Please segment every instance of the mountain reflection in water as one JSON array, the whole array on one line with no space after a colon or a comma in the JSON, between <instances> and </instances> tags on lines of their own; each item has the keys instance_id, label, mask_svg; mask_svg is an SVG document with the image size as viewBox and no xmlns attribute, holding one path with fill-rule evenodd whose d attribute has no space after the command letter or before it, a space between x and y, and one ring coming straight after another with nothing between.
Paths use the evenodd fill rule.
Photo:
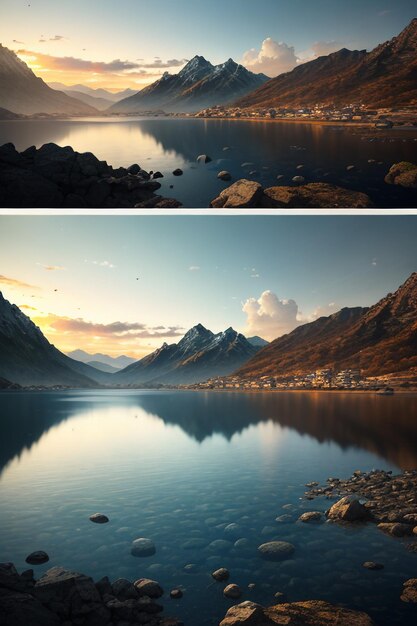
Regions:
<instances>
[{"instance_id":1,"label":"mountain reflection in water","mask_svg":"<svg viewBox=\"0 0 417 626\"><path fill-rule=\"evenodd\" d=\"M244 393L240 392L151 392L117 391L71 392L4 392L0 396L0 471L24 450L28 449L52 428L91 409L97 410L110 404L120 407L139 408L170 425L177 425L191 438L199 442L218 434L230 441L234 435L253 425L269 422L311 437L320 443L333 442L343 449L354 448L372 453L402 469L413 469L417 467L417 397L411 394L398 394L389 398L371 394L319 392Z\"/></svg>"}]
</instances>

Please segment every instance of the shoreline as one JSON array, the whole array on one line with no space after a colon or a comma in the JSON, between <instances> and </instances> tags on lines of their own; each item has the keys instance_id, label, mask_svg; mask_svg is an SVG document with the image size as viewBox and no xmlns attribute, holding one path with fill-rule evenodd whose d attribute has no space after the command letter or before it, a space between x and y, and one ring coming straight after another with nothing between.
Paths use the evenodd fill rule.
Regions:
<instances>
[{"instance_id":1,"label":"shoreline","mask_svg":"<svg viewBox=\"0 0 417 626\"><path fill-rule=\"evenodd\" d=\"M146 387L114 387L108 386L86 387L43 387L35 388L30 386L18 388L8 388L0 389L0 393L26 392L51 392L74 391L89 391L93 392L100 391L130 391L134 392L141 391L166 391L212 393L244 393L248 394L271 393L305 393L309 394L314 393L346 394L367 395L372 395L382 397L393 397L389 395L382 394L375 390L359 389L257 389L234 389L230 388L224 389L201 389L177 387L164 387L160 388ZM416 388L395 390L394 395L404 395L417 396L417 386Z\"/></svg>"}]
</instances>

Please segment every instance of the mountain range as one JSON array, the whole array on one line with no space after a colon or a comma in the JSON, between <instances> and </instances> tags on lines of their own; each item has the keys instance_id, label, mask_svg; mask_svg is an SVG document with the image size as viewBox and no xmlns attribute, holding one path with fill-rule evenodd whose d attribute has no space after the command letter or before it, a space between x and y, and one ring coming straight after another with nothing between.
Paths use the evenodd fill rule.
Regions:
<instances>
[{"instance_id":1,"label":"mountain range","mask_svg":"<svg viewBox=\"0 0 417 626\"><path fill-rule=\"evenodd\" d=\"M223 332L215 334L199 324L189 330L177 344L170 344L164 343L162 347L121 371L113 375L113 383L125 385L154 383L171 384L189 384L205 380L214 376L226 376L234 371L253 356L260 348L250 343L244 336L233 329L229 328Z\"/></svg>"},{"instance_id":2,"label":"mountain range","mask_svg":"<svg viewBox=\"0 0 417 626\"><path fill-rule=\"evenodd\" d=\"M108 109L113 104L123 99L133 95L138 92L129 88L115 93L99 88L95 89L81 84L77 84L69 86L59 82L51 82L47 85L53 89L61 91L65 93L69 96L74 97L83 102L101 111Z\"/></svg>"},{"instance_id":3,"label":"mountain range","mask_svg":"<svg viewBox=\"0 0 417 626\"><path fill-rule=\"evenodd\" d=\"M167 112L197 112L203 108L217 105L230 103L240 96L244 96L266 82L268 78L262 74L254 74L231 59L220 65L214 66L203 57L197 55L187 63L179 73L172 75L167 72L159 79L136 94L120 101L110 107L108 112L123 114L152 110L163 110Z\"/></svg>"},{"instance_id":4,"label":"mountain range","mask_svg":"<svg viewBox=\"0 0 417 626\"><path fill-rule=\"evenodd\" d=\"M42 114L86 115L97 114L97 109L66 94L52 89L40 78L35 76L31 69L10 50L0 44L0 107L14 113L27 115Z\"/></svg>"},{"instance_id":5,"label":"mountain range","mask_svg":"<svg viewBox=\"0 0 417 626\"><path fill-rule=\"evenodd\" d=\"M370 107L383 107L413 105L417 105L417 19L413 19L409 25L396 37L378 46L372 51L352 51L345 49L300 65L290 72L277 76L250 94L238 100L235 104L243 108L258 107L311 107L317 104L338 106L360 103Z\"/></svg>"},{"instance_id":6,"label":"mountain range","mask_svg":"<svg viewBox=\"0 0 417 626\"><path fill-rule=\"evenodd\" d=\"M391 293L369 308L346 308L328 317L323 317L311 323L298 327L290 333L273 341L237 371L236 375L249 378L270 375L284 378L296 375L307 374L322 368L331 368L337 371L351 368L360 369L364 376L373 376L407 371L417 366L417 273L413 273L395 293Z\"/></svg>"},{"instance_id":7,"label":"mountain range","mask_svg":"<svg viewBox=\"0 0 417 626\"><path fill-rule=\"evenodd\" d=\"M35 385L60 385L80 387L93 387L99 385L119 386L153 384L173 384L198 382L213 376L221 376L230 374L253 356L260 349L259 344L263 341L260 337L253 338L254 346L241 334L230 328L221 333L215 334L198 324L187 332L178 344L165 344L151 354L138 361L125 356L114 358L99 353L91 355L82 350L72 351L69 356L62 353L45 338L41 331L17 306L10 303L0 294L0 379L4 379L4 387L14 383L26 386Z\"/></svg>"}]
</instances>

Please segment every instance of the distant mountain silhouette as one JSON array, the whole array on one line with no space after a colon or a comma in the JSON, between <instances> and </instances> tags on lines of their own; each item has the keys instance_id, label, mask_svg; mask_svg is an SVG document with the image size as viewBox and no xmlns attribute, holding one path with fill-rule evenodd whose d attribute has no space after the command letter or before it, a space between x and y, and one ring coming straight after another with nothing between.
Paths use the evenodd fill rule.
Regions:
<instances>
[{"instance_id":1,"label":"distant mountain silhouette","mask_svg":"<svg viewBox=\"0 0 417 626\"><path fill-rule=\"evenodd\" d=\"M40 78L36 76L24 62L19 59L15 53L0 44L0 107L15 113L29 115L42 113L47 114L86 115L97 113L97 109L63 93L52 89Z\"/></svg>"},{"instance_id":2,"label":"distant mountain silhouette","mask_svg":"<svg viewBox=\"0 0 417 626\"><path fill-rule=\"evenodd\" d=\"M410 105L417 105L417 19L413 19L409 25L396 37L380 45L370 52L363 51L352 51L345 49L300 65L290 72L278 76L270 80L258 89L237 101L236 105L244 108L251 107L311 107L317 104L338 106L359 103L373 107L386 107Z\"/></svg>"}]
</instances>

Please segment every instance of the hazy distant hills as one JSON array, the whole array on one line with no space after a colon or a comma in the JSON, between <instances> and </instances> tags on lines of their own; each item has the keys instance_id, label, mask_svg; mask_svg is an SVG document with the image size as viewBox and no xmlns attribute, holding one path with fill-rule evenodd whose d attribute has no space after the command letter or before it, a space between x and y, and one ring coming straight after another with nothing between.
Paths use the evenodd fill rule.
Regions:
<instances>
[{"instance_id":1,"label":"hazy distant hills","mask_svg":"<svg viewBox=\"0 0 417 626\"><path fill-rule=\"evenodd\" d=\"M167 112L196 112L205 107L229 103L239 97L252 91L264 83L268 78L262 74L254 74L241 65L237 64L231 59L220 65L214 66L202 56L194 56L178 74L172 75L167 72L157 81L143 89L133 96L126 98L115 104L109 109L109 113L132 113L150 110L163 110Z\"/></svg>"},{"instance_id":2,"label":"hazy distant hills","mask_svg":"<svg viewBox=\"0 0 417 626\"><path fill-rule=\"evenodd\" d=\"M15 113L29 115L42 113L49 114L82 115L96 114L98 110L86 104L59 91L52 90L41 78L36 77L26 64L17 57L15 53L0 44L0 107Z\"/></svg>"},{"instance_id":3,"label":"hazy distant hills","mask_svg":"<svg viewBox=\"0 0 417 626\"><path fill-rule=\"evenodd\" d=\"M81 84L71 85L70 86L57 82L51 82L47 84L53 89L62 91L68 95L74 97L83 102L101 111L108 109L113 104L125 98L133 95L137 93L136 91L129 88L119 92L113 93L104 89L94 89Z\"/></svg>"},{"instance_id":4,"label":"hazy distant hills","mask_svg":"<svg viewBox=\"0 0 417 626\"><path fill-rule=\"evenodd\" d=\"M379 107L417 104L417 19L413 19L409 26L404 29L400 35L380 45L370 52L342 50L300 65L293 70L270 80L254 92L237 101L236 105L243 108L252 107L310 107L317 104L348 105L352 103L362 103L371 107Z\"/></svg>"},{"instance_id":5,"label":"hazy distant hills","mask_svg":"<svg viewBox=\"0 0 417 626\"><path fill-rule=\"evenodd\" d=\"M16 306L5 300L0 291L0 377L21 385L65 385L79 387L89 387L106 382L110 376L85 364L72 359L62 353L46 339L39 328Z\"/></svg>"},{"instance_id":6,"label":"hazy distant hills","mask_svg":"<svg viewBox=\"0 0 417 626\"><path fill-rule=\"evenodd\" d=\"M106 365L115 370L120 370L137 361L134 358L123 355L116 357L112 357L108 355L100 353L90 354L82 350L78 349L68 353L69 357L78 361L97 367L97 365L93 365L93 363L97 364Z\"/></svg>"},{"instance_id":7,"label":"hazy distant hills","mask_svg":"<svg viewBox=\"0 0 417 626\"><path fill-rule=\"evenodd\" d=\"M231 373L254 355L260 349L252 344L241 334L231 328L216 335L199 323L187 332L178 343L169 345L164 343L162 347L121 371L113 375L114 384L142 384L146 383L181 384L189 384L202 381L214 376L223 376Z\"/></svg>"},{"instance_id":8,"label":"hazy distant hills","mask_svg":"<svg viewBox=\"0 0 417 626\"><path fill-rule=\"evenodd\" d=\"M404 371L417 366L417 273L413 273L403 285L393 294L389 294L371 308L345 308L329 317L323 317L311 323L299 327L290 333L273 341L240 369L236 374L244 377L256 377L267 375L283 377L312 372L317 369L330 367L336 370L351 368L359 368L365 376L379 375Z\"/></svg>"}]
</instances>

